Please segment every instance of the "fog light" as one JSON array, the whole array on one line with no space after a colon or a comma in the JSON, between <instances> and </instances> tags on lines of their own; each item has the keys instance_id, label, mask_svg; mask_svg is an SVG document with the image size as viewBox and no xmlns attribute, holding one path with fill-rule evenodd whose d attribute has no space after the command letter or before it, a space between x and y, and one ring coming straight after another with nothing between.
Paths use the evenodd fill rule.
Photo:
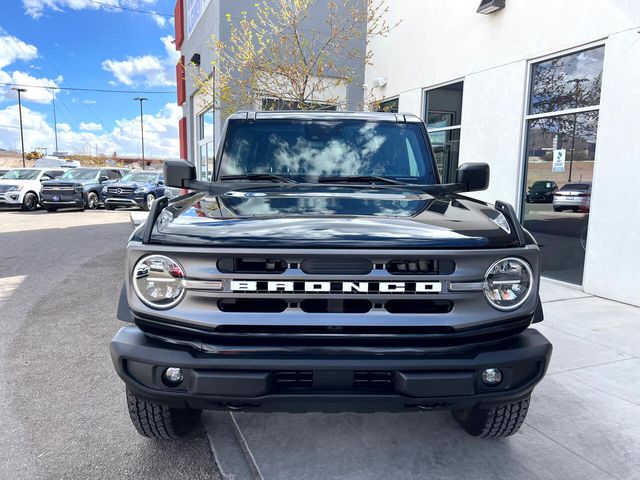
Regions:
<instances>
[{"instance_id":1,"label":"fog light","mask_svg":"<svg viewBox=\"0 0 640 480\"><path fill-rule=\"evenodd\" d=\"M163 376L163 381L169 386L176 386L183 382L184 377L182 372L180 368L174 367L169 367L164 371Z\"/></svg>"},{"instance_id":2,"label":"fog light","mask_svg":"<svg viewBox=\"0 0 640 480\"><path fill-rule=\"evenodd\" d=\"M491 386L495 386L501 383L503 376L501 370L497 368L488 368L483 371L482 376L482 380L486 385Z\"/></svg>"}]
</instances>

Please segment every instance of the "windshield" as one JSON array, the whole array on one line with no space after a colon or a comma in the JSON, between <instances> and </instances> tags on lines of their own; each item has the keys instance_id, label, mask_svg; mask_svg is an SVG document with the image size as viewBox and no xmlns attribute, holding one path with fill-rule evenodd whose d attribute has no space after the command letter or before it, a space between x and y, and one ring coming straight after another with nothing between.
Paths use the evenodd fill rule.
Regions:
<instances>
[{"instance_id":1,"label":"windshield","mask_svg":"<svg viewBox=\"0 0 640 480\"><path fill-rule=\"evenodd\" d=\"M538 182L534 182L531 188L534 189L541 189L552 188L552 183L547 181L536 181Z\"/></svg>"},{"instance_id":2,"label":"windshield","mask_svg":"<svg viewBox=\"0 0 640 480\"><path fill-rule=\"evenodd\" d=\"M126 175L122 178L122 181L130 182L151 183L156 182L157 174L155 173L137 172L133 172Z\"/></svg>"},{"instance_id":3,"label":"windshield","mask_svg":"<svg viewBox=\"0 0 640 480\"><path fill-rule=\"evenodd\" d=\"M97 177L99 170L93 169L79 168L69 170L60 178L63 179L91 180Z\"/></svg>"},{"instance_id":4,"label":"windshield","mask_svg":"<svg viewBox=\"0 0 640 480\"><path fill-rule=\"evenodd\" d=\"M409 183L422 184L436 183L432 163L422 131L418 125L347 120L341 121L262 120L255 122L234 122L229 125L218 176L254 174L274 174L304 182L315 182L320 176L378 176Z\"/></svg>"},{"instance_id":5,"label":"windshield","mask_svg":"<svg viewBox=\"0 0 640 480\"><path fill-rule=\"evenodd\" d=\"M30 180L36 179L41 170L14 169L10 171L3 176L2 179Z\"/></svg>"}]
</instances>

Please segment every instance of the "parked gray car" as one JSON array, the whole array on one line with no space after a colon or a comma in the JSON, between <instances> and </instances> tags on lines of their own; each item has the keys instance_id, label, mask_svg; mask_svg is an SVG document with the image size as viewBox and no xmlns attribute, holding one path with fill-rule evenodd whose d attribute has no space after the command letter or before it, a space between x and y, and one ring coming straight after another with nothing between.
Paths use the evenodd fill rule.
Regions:
<instances>
[{"instance_id":1,"label":"parked gray car","mask_svg":"<svg viewBox=\"0 0 640 480\"><path fill-rule=\"evenodd\" d=\"M552 202L554 211L559 212L566 210L572 210L575 212L590 212L591 186L591 182L578 182L567 184L553 194L553 202Z\"/></svg>"}]
</instances>

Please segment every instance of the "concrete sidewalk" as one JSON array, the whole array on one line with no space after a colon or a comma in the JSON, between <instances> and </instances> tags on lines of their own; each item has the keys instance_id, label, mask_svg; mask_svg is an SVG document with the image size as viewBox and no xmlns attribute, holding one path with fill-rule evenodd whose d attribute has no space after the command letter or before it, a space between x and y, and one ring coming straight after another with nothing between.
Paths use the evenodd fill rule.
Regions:
<instances>
[{"instance_id":1,"label":"concrete sidewalk","mask_svg":"<svg viewBox=\"0 0 640 480\"><path fill-rule=\"evenodd\" d=\"M205 425L219 466L225 478L304 479L426 479L514 479L640 479L640 309L591 296L579 291L544 279L541 294L545 307L545 321L538 328L554 345L554 352L548 375L535 390L527 419L519 434L504 440L483 440L468 436L459 428L448 412L361 415L357 414L262 414L209 412L204 415Z\"/></svg>"}]
</instances>

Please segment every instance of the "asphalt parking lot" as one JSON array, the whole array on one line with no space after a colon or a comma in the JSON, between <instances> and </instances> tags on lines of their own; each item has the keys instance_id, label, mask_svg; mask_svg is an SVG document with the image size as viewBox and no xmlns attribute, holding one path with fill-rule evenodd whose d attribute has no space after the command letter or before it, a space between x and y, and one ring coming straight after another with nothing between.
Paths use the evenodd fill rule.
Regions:
<instances>
[{"instance_id":1,"label":"asphalt parking lot","mask_svg":"<svg viewBox=\"0 0 640 480\"><path fill-rule=\"evenodd\" d=\"M41 210L31 213L0 209L0 323L2 330L0 337L0 383L0 479L123 478L219 478L205 433L200 429L181 443L152 442L139 436L130 423L126 409L123 384L114 373L108 350L108 341L121 324L115 317L118 292L122 282L123 248L132 229L127 211L67 211L51 214Z\"/></svg>"},{"instance_id":2,"label":"asphalt parking lot","mask_svg":"<svg viewBox=\"0 0 640 480\"><path fill-rule=\"evenodd\" d=\"M543 283L546 320L539 328L554 344L554 354L548 375L536 389L527 422L516 436L498 441L476 439L463 434L447 412L360 415L205 413L204 426L180 442L156 442L139 437L131 425L125 408L123 384L114 373L108 353L108 340L122 324L114 318L121 280L124 245L132 229L127 211L60 212L55 214L0 210L0 361L0 423L0 478L153 478L314 479L333 478L356 479L494 478L549 479L640 479L640 309L608 301L549 282Z\"/></svg>"}]
</instances>

